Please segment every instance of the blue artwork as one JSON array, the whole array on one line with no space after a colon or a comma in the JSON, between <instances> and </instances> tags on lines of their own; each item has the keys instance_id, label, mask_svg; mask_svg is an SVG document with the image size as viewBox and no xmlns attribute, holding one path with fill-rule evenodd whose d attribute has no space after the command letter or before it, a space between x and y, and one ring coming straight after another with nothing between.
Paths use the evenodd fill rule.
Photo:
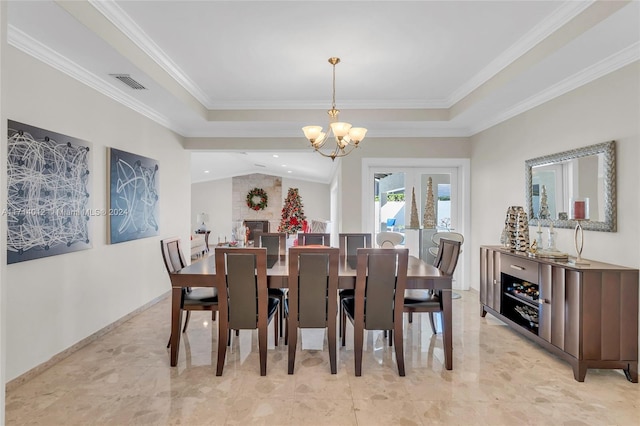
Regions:
<instances>
[{"instance_id":1,"label":"blue artwork","mask_svg":"<svg viewBox=\"0 0 640 426\"><path fill-rule=\"evenodd\" d=\"M7 218L7 263L9 264L91 248L91 240L89 234L89 221L91 214L89 207L90 148L87 142L71 137L21 123L8 120L7 165L7 186L8 190L7 207L3 212Z\"/></svg>"},{"instance_id":2,"label":"blue artwork","mask_svg":"<svg viewBox=\"0 0 640 426\"><path fill-rule=\"evenodd\" d=\"M109 209L108 213L109 243L113 244L158 235L159 230L158 221L158 171L159 167L157 161L138 155L112 148L109 148Z\"/></svg>"}]
</instances>

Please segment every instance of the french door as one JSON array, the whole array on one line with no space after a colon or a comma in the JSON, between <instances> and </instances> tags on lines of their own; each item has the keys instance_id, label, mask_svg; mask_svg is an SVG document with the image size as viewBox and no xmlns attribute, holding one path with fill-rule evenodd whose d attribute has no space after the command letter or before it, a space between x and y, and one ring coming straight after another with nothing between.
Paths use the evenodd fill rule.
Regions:
<instances>
[{"instance_id":1,"label":"french door","mask_svg":"<svg viewBox=\"0 0 640 426\"><path fill-rule=\"evenodd\" d=\"M433 233L440 231L452 231L461 233L469 242L468 193L468 160L442 160L418 159L401 160L395 165L392 159L363 159L363 218L364 231L372 233L374 243L379 232L390 231L401 233L404 237L402 244L409 249L411 254L431 263L434 259L427 249L433 245L430 240ZM469 289L468 269L469 256L464 256L464 248L470 249L464 245L454 277L454 289ZM433 210L435 214L435 229L422 229L429 192L433 197ZM412 206L415 200L415 211Z\"/></svg>"}]
</instances>

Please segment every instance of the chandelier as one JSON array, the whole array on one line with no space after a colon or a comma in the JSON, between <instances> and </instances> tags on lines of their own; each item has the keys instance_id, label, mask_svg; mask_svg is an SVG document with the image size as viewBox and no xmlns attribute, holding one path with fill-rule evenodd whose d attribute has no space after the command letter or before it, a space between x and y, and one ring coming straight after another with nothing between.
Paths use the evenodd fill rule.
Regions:
<instances>
[{"instance_id":1,"label":"chandelier","mask_svg":"<svg viewBox=\"0 0 640 426\"><path fill-rule=\"evenodd\" d=\"M302 127L305 136L310 142L315 151L326 157L330 157L333 161L337 157L342 157L348 155L353 149L358 147L359 143L364 139L367 129L360 127L355 128L349 123L337 121L340 111L336 109L335 100L335 66L340 62L340 58L332 57L327 60L333 67L333 84L332 107L328 112L329 118L329 127L326 133L323 130L322 126L313 125ZM335 145L331 144L325 145L331 139L335 139ZM322 151L323 148L327 148L327 152Z\"/></svg>"}]
</instances>

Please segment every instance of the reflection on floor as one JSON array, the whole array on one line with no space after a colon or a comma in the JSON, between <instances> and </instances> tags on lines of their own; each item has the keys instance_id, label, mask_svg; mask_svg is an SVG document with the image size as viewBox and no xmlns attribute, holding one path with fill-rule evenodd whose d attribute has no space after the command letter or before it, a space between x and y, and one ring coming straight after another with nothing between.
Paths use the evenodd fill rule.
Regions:
<instances>
[{"instance_id":1,"label":"reflection on floor","mask_svg":"<svg viewBox=\"0 0 640 426\"><path fill-rule=\"evenodd\" d=\"M339 350L338 375L330 374L325 340L324 351L298 349L295 375L287 375L287 348L282 344L276 349L270 341L267 377L259 376L256 332L244 332L233 341L222 378L215 376L217 324L205 313L194 312L189 329L182 339L178 366L171 369L166 344L169 332L169 299L165 300L16 389L6 393L6 424L80 425L95 424L176 424L363 425L478 424L504 425L527 424L636 425L640 416L640 385L629 383L619 370L589 370L585 383L575 382L570 366L514 332L492 317L480 318L477 292L460 292L463 298L454 300L454 371L443 369L442 338L432 335L426 314L416 315L413 324L405 323L406 377L398 377L392 348L386 345L380 332L367 332L362 377L354 377L351 327L348 331L348 346Z\"/></svg>"}]
</instances>

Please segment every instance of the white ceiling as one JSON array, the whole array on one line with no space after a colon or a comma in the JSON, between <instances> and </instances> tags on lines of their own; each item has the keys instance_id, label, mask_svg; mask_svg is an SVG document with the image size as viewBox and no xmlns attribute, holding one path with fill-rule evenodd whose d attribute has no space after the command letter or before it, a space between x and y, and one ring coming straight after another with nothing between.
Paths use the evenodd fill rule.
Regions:
<instances>
[{"instance_id":1,"label":"white ceiling","mask_svg":"<svg viewBox=\"0 0 640 426\"><path fill-rule=\"evenodd\" d=\"M607 1L146 1L63 1L16 1L8 4L8 40L12 45L40 59L184 136L186 148L192 150L192 178L194 182L257 172L328 183L336 165L331 160L312 153L300 129L307 124L327 125L326 110L331 107L331 68L326 59L337 55L342 61L336 68L336 106L343 111L340 119L370 129L361 149L366 149L367 139L445 136L469 136L640 59L640 2ZM149 90L135 91L109 75L116 73L129 74Z\"/></svg>"}]
</instances>

